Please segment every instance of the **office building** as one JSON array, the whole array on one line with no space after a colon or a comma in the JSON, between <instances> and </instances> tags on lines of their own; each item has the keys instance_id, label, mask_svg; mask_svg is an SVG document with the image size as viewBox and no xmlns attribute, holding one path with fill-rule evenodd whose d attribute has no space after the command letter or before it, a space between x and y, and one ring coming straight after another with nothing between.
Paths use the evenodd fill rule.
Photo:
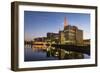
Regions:
<instances>
[{"instance_id":1,"label":"office building","mask_svg":"<svg viewBox=\"0 0 100 73\"><path fill-rule=\"evenodd\" d=\"M66 16L64 19L64 30L60 31L59 30L60 37L59 37L61 45L62 44L73 44L82 45L83 43L83 31L79 29L77 28L79 27L69 25L67 19L66 21Z\"/></svg>"}]
</instances>

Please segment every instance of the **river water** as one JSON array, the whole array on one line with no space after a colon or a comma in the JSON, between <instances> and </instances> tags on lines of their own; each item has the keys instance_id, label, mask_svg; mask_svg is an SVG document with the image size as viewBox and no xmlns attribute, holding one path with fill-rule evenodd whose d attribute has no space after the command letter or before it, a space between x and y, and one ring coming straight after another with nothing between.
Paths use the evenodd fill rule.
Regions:
<instances>
[{"instance_id":1,"label":"river water","mask_svg":"<svg viewBox=\"0 0 100 73\"><path fill-rule=\"evenodd\" d=\"M47 53L45 51L39 50L33 50L37 48L25 48L24 51L24 61L36 61L49 60L58 60L58 58L56 57L50 56L52 57L47 57Z\"/></svg>"},{"instance_id":2,"label":"river water","mask_svg":"<svg viewBox=\"0 0 100 73\"><path fill-rule=\"evenodd\" d=\"M24 61L38 61L51 60L59 60L59 58L54 56L47 57L47 52L40 49L36 50L38 49L30 46L25 46L24 51ZM84 58L87 59L91 58L89 57L91 56L89 56L85 54L84 53Z\"/></svg>"}]
</instances>

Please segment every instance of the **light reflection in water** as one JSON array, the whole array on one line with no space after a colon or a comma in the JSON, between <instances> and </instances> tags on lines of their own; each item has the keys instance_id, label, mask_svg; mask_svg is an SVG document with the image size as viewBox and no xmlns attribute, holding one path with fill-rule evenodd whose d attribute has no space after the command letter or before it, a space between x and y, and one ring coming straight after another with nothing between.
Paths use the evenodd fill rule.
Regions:
<instances>
[{"instance_id":1,"label":"light reflection in water","mask_svg":"<svg viewBox=\"0 0 100 73\"><path fill-rule=\"evenodd\" d=\"M24 56L24 61L36 61L49 60L58 60L59 59L59 50L58 50L53 47L49 47L53 50L49 51L51 49L48 49L48 46L44 45L25 45ZM72 53L74 52L70 52L62 50L60 52L61 52L60 57L60 59L74 59L76 58L73 58L73 54ZM80 54L78 55L79 57L81 60L82 58L81 57L85 56L84 57L85 59L89 59L91 57L85 54ZM74 54L75 55L77 55L77 54L78 53ZM79 58L77 58L77 59L78 59Z\"/></svg>"}]
</instances>

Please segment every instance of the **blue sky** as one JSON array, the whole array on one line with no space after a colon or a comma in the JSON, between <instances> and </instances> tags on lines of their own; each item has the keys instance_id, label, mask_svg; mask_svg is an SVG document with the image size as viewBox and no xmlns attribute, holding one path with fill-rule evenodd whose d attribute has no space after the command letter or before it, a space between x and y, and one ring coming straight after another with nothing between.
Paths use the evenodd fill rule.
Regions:
<instances>
[{"instance_id":1,"label":"blue sky","mask_svg":"<svg viewBox=\"0 0 100 73\"><path fill-rule=\"evenodd\" d=\"M84 35L83 38L86 39L90 38L90 14L86 14L80 13L82 14L78 13L68 13L52 12L41 12L37 11L39 12L35 11L24 11L24 32L25 40L31 40L35 38L36 37L46 37L46 33L49 32L53 32L57 33L60 31L58 30L63 30L64 26L64 17L66 17L69 24L69 25L73 25L78 27L79 29L83 30Z\"/></svg>"}]
</instances>

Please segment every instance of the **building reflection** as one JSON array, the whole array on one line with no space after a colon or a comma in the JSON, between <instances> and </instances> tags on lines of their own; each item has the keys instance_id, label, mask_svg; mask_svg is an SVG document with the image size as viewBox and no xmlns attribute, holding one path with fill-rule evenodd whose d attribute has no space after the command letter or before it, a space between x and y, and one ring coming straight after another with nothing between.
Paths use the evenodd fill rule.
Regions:
<instances>
[{"instance_id":1,"label":"building reflection","mask_svg":"<svg viewBox=\"0 0 100 73\"><path fill-rule=\"evenodd\" d=\"M82 53L77 52L73 51L68 51L60 47L58 48L52 46L52 44L68 45L85 46L90 45L90 40L88 39L83 39L83 30L79 29L77 26L73 26L69 25L67 20L65 16L64 21L64 28L63 30L59 30L58 33L49 32L47 33L47 37L38 37L33 39L35 40L31 42L33 52L34 51L42 51L47 53L47 57L54 56L52 57L56 57L60 59L82 59L84 58L84 54ZM66 47L67 49L69 48L67 47Z\"/></svg>"}]
</instances>

